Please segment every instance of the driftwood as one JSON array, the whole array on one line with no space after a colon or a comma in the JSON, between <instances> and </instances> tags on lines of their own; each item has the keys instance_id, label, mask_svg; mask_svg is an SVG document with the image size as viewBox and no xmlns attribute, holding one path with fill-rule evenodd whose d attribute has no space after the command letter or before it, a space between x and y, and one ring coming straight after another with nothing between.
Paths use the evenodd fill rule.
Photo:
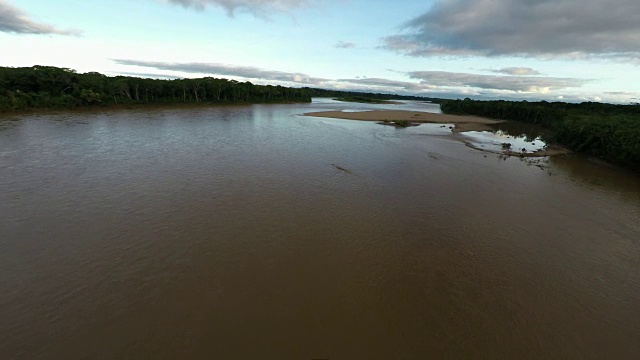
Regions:
<instances>
[{"instance_id":1,"label":"driftwood","mask_svg":"<svg viewBox=\"0 0 640 360\"><path fill-rule=\"evenodd\" d=\"M340 171L344 172L350 175L354 175L353 174L351 170L340 166L335 164L329 164L332 166L336 169Z\"/></svg>"}]
</instances>

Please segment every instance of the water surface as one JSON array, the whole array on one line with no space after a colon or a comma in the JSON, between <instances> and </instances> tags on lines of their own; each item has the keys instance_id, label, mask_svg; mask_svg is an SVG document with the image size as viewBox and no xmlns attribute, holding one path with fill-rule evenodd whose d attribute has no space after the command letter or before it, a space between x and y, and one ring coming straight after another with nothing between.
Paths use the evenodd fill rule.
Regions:
<instances>
[{"instance_id":1,"label":"water surface","mask_svg":"<svg viewBox=\"0 0 640 360\"><path fill-rule=\"evenodd\" d=\"M234 106L213 108L136 110L25 116L0 128L0 358L183 358L258 359L577 358L635 359L640 352L640 178L623 171L599 165L577 156L546 159L542 168L514 158L504 159L466 147L435 125L398 129L373 123L297 116L305 112L347 109L410 109L439 110L430 104L382 105L343 103L323 100L312 104Z\"/></svg>"}]
</instances>

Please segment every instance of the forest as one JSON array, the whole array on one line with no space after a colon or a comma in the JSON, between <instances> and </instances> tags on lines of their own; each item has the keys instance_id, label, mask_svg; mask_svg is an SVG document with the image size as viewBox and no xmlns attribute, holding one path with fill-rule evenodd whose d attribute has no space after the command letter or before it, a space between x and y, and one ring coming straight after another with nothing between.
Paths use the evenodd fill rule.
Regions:
<instances>
[{"instance_id":1,"label":"forest","mask_svg":"<svg viewBox=\"0 0 640 360\"><path fill-rule=\"evenodd\" d=\"M246 82L208 77L196 79L183 79L165 80L120 76L111 77L95 72L80 74L71 69L43 66L35 66L24 68L16 68L0 67L0 111L89 107L94 106L108 106L122 104L147 104L204 103L253 102L311 102L310 89L290 88L279 86L261 86Z\"/></svg>"},{"instance_id":2,"label":"forest","mask_svg":"<svg viewBox=\"0 0 640 360\"><path fill-rule=\"evenodd\" d=\"M606 161L640 172L640 105L618 105L589 102L577 104L557 102L549 102L479 101L468 99L462 100L439 100L443 113L473 115L491 118L518 121L528 123L538 124L553 131L552 141L576 151L600 158Z\"/></svg>"},{"instance_id":3,"label":"forest","mask_svg":"<svg viewBox=\"0 0 640 360\"><path fill-rule=\"evenodd\" d=\"M234 103L272 103L311 102L311 97L334 97L360 95L378 99L428 100L420 97L382 94L359 93L307 88L296 88L267 85L257 85L247 82L209 77L193 79L155 79L124 76L111 77L96 72L78 73L73 69L45 66L33 66L20 68L0 67L0 112L39 109L68 109L88 107L103 107L127 104Z\"/></svg>"}]
</instances>

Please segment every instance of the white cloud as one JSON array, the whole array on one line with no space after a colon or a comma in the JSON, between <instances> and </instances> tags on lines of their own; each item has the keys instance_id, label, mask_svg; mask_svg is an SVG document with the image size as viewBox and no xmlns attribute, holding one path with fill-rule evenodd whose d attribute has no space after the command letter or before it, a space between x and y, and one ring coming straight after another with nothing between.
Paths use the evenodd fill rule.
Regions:
<instances>
[{"instance_id":1,"label":"white cloud","mask_svg":"<svg viewBox=\"0 0 640 360\"><path fill-rule=\"evenodd\" d=\"M274 12L283 12L287 13L299 8L313 6L317 0L165 0L165 1L183 6L186 8L192 8L198 10L203 10L210 6L215 6L223 8L231 15L238 11L251 13L255 15L262 15Z\"/></svg>"},{"instance_id":2,"label":"white cloud","mask_svg":"<svg viewBox=\"0 0 640 360\"><path fill-rule=\"evenodd\" d=\"M533 76L540 75L542 74L538 71L534 69L527 67L507 67L497 70L493 70L492 72L503 74L518 76Z\"/></svg>"},{"instance_id":3,"label":"white cloud","mask_svg":"<svg viewBox=\"0 0 640 360\"><path fill-rule=\"evenodd\" d=\"M205 74L228 76L234 76L246 78L293 82L301 84L316 85L320 85L330 80L321 78L312 77L306 74L268 70L255 67L230 65L226 64L204 63L173 63L163 62L143 61L123 59L113 59L115 63L122 65L136 66L161 70L174 71L186 73Z\"/></svg>"}]
</instances>

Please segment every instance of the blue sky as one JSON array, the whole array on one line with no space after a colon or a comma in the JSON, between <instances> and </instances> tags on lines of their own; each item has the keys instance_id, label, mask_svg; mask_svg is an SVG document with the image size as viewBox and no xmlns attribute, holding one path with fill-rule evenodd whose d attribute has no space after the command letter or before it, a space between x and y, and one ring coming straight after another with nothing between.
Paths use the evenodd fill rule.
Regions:
<instances>
[{"instance_id":1,"label":"blue sky","mask_svg":"<svg viewBox=\"0 0 640 360\"><path fill-rule=\"evenodd\" d=\"M154 77L222 77L257 83L372 91L442 97L464 97L575 101L640 102L640 25L635 17L640 13L640 1L631 0L586 0L434 0L430 1L292 0L149 0L126 1L76 0L0 0L0 66L48 65L73 68L80 72L97 71L111 75L120 74Z\"/></svg>"}]
</instances>

